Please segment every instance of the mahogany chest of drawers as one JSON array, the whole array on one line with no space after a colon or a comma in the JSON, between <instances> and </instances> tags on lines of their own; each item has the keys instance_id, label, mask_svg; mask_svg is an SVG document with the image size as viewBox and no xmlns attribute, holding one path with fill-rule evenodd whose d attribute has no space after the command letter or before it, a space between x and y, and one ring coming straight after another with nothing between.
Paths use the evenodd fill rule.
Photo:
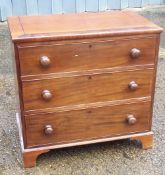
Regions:
<instances>
[{"instance_id":1,"label":"mahogany chest of drawers","mask_svg":"<svg viewBox=\"0 0 165 175\"><path fill-rule=\"evenodd\" d=\"M121 139L136 139L141 141L144 149L152 147L153 135L151 130L152 116L156 71L159 43L160 35L162 29L144 18L132 12L105 12L101 13L90 13L59 15L43 16L32 16L12 17L8 18L8 22L14 49L15 57L16 79L18 87L19 110L17 117L23 156L25 167L34 167L37 156L50 150L65 147L95 143Z\"/></svg>"}]
</instances>

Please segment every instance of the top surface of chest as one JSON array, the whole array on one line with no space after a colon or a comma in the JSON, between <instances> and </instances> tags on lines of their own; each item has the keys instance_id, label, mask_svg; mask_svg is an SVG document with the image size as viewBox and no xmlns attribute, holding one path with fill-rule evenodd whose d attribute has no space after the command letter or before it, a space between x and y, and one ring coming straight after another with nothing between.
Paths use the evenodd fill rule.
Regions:
<instances>
[{"instance_id":1,"label":"top surface of chest","mask_svg":"<svg viewBox=\"0 0 165 175\"><path fill-rule=\"evenodd\" d=\"M21 41L25 42L30 41L44 41L52 39L54 40L67 39L87 38L109 36L118 36L140 34L160 33L163 30L143 17L133 12L124 12L118 11L116 12L89 13L73 14L56 15L42 16L29 16L9 17L8 20L9 26L11 33L12 39L16 42Z\"/></svg>"}]
</instances>

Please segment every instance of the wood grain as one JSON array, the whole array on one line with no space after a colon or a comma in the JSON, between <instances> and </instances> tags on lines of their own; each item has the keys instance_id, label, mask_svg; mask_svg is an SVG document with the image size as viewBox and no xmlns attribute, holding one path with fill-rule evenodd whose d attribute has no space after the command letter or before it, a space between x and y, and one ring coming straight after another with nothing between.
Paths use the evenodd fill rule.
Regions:
<instances>
[{"instance_id":1,"label":"wood grain","mask_svg":"<svg viewBox=\"0 0 165 175\"><path fill-rule=\"evenodd\" d=\"M19 61L18 50L16 46L17 45L12 45L13 47L13 61L12 59L14 73L15 83L15 91L17 102L17 109L16 109L19 114L20 114L20 118L22 126L21 128L24 141L25 145L26 144L26 140L25 137L26 139L25 130L25 124L24 120L25 121L23 113L23 101L22 86L21 79L20 66Z\"/></svg>"},{"instance_id":2,"label":"wood grain","mask_svg":"<svg viewBox=\"0 0 165 175\"><path fill-rule=\"evenodd\" d=\"M44 44L45 45L50 45L73 44L87 43L94 42L94 43L99 42L103 42L124 41L138 39L151 38L155 38L155 39L160 35L157 33L154 33L150 34L145 34L134 35L134 34L127 36L128 35L120 36L115 36L115 34L112 38L112 36L106 37L102 37L99 35L98 37L92 38L84 38L86 37L79 39L71 39L67 40L63 39L59 40L54 40L53 38L49 38L49 40L45 41L35 41L37 40L27 42L23 42L15 43L16 46L21 49L22 48L29 47L33 48L32 47L40 46Z\"/></svg>"},{"instance_id":3,"label":"wood grain","mask_svg":"<svg viewBox=\"0 0 165 175\"><path fill-rule=\"evenodd\" d=\"M18 118L19 118L17 114L17 120L18 128L20 136L21 144L22 153L24 157L24 167L28 168L31 167L35 166L36 162L34 161L36 160L38 155L43 153L45 153L52 149L56 149L76 146L81 145L85 145L89 144L105 142L117 140L126 139L130 138L133 140L137 139L139 140L143 139L143 142L146 140L142 138L149 138L151 135L153 138L153 132L149 131L139 133L135 133L124 135L119 135L111 137L103 138L98 138L90 140L83 141L79 140L81 141L67 143L55 145L50 145L37 147L29 148L25 148L25 146L22 140L23 140L22 135L21 127L21 123ZM29 164L29 159L33 159L32 160ZM150 142L146 142L144 143L148 143ZM34 152L34 156L33 154ZM37 153L38 151L38 154Z\"/></svg>"},{"instance_id":4,"label":"wood grain","mask_svg":"<svg viewBox=\"0 0 165 175\"><path fill-rule=\"evenodd\" d=\"M19 48L19 56L21 68L21 75L23 76L27 75L46 74L58 72L83 71L82 70L98 69L114 67L130 66L137 65L153 64L154 62L156 40L154 36L154 38L147 38L133 39L125 41L125 40L97 42L80 43L60 44L60 43L53 45L44 45L44 42L41 46L31 47ZM40 58L43 56L47 56L50 60L50 64L49 67L43 67L40 62ZM130 53L133 48L138 48L141 52L141 56L138 58L131 58Z\"/></svg>"},{"instance_id":5,"label":"wood grain","mask_svg":"<svg viewBox=\"0 0 165 175\"><path fill-rule=\"evenodd\" d=\"M21 153L23 154L23 158L24 166L25 168L29 168L34 167L36 163L36 158L37 160L38 156L44 153L46 153L50 151L48 150L39 150L37 151L25 152Z\"/></svg>"},{"instance_id":6,"label":"wood grain","mask_svg":"<svg viewBox=\"0 0 165 175\"><path fill-rule=\"evenodd\" d=\"M151 93L152 85L153 69L147 69L149 70L144 70L130 71L114 73L107 73L95 75L88 75L63 78L58 78L45 80L41 80L30 82L23 83L23 91L24 109L25 111L32 110L40 109L57 107L61 106L74 105L88 103L92 103L102 101L110 101L124 99L135 98L149 96ZM43 90L49 90L52 94L52 99L48 101L43 100L41 94ZM137 82L139 86L138 90L132 91L128 88L128 84L133 80Z\"/></svg>"},{"instance_id":7,"label":"wood grain","mask_svg":"<svg viewBox=\"0 0 165 175\"><path fill-rule=\"evenodd\" d=\"M89 38L101 37L130 35L137 34L137 35L142 34L159 33L163 30L143 17L133 12L123 11L119 11L117 12L113 12L91 13L69 14L45 16L24 16L20 17L20 21L19 26L22 26L25 35L20 35L14 32L11 33L13 41L16 42L42 41L50 40L50 38L56 40L70 39L74 38L78 39L83 38ZM13 16L8 19L9 27L13 22ZM133 18L135 20L129 20Z\"/></svg>"},{"instance_id":8,"label":"wood grain","mask_svg":"<svg viewBox=\"0 0 165 175\"><path fill-rule=\"evenodd\" d=\"M160 33L162 29L144 18L132 12L116 12L106 13L91 13L63 15L57 15L38 17L12 17L8 20L13 43L14 43L16 68L20 109L19 130L25 167L34 167L37 156L52 149L109 141L128 138L141 140L144 149L152 147L153 134L151 131L155 83ZM130 52L133 48L133 54L136 59L130 56ZM43 67L39 61L41 56L46 56L41 59Z\"/></svg>"},{"instance_id":9,"label":"wood grain","mask_svg":"<svg viewBox=\"0 0 165 175\"><path fill-rule=\"evenodd\" d=\"M109 107L116 105L129 104L145 102L151 101L151 96L146 96L148 97L143 97L127 99L121 100L109 101L99 102L83 104L68 106L63 106L52 108L40 109L28 111L24 111L23 114L25 116L33 115L46 114L50 113L63 112L79 110L91 108L98 108L106 106ZM152 116L152 111L151 114Z\"/></svg>"},{"instance_id":10,"label":"wood grain","mask_svg":"<svg viewBox=\"0 0 165 175\"><path fill-rule=\"evenodd\" d=\"M153 134L148 134L150 135L138 136L134 136L129 139L133 140L137 140L141 141L142 147L142 148L146 150L147 149L151 149L153 146Z\"/></svg>"},{"instance_id":11,"label":"wood grain","mask_svg":"<svg viewBox=\"0 0 165 175\"><path fill-rule=\"evenodd\" d=\"M104 107L100 108L83 110L54 113L45 115L25 116L26 123L27 147L39 146L47 144L59 144L78 141L104 137L110 137L115 135L132 133L141 132L147 131L149 127L149 123L151 103L149 102L135 104L129 104L118 105L110 107ZM126 120L128 114L132 114L137 118L137 123L133 125L129 125ZM47 125L52 125L54 132L50 135L46 135L44 132L44 127Z\"/></svg>"},{"instance_id":12,"label":"wood grain","mask_svg":"<svg viewBox=\"0 0 165 175\"><path fill-rule=\"evenodd\" d=\"M11 21L8 17L8 24L11 36L11 37L15 37L19 35L23 35L24 33L24 32L21 25L20 24L19 18L17 16L13 16L15 17L12 17Z\"/></svg>"}]
</instances>

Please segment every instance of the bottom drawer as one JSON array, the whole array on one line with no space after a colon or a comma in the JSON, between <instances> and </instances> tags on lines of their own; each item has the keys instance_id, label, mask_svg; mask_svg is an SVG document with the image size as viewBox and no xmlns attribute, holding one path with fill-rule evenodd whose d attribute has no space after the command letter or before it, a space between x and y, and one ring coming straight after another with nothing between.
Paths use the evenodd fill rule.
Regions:
<instances>
[{"instance_id":1,"label":"bottom drawer","mask_svg":"<svg viewBox=\"0 0 165 175\"><path fill-rule=\"evenodd\" d=\"M86 109L77 110L45 114L25 116L26 128L26 136L27 138L26 143L26 147L31 147L45 145L53 145L72 142L81 141L106 137L111 137L117 135L123 135L131 133L141 132L146 131L150 129L150 118L151 102L141 102L139 103L135 103L110 106Z\"/></svg>"}]
</instances>

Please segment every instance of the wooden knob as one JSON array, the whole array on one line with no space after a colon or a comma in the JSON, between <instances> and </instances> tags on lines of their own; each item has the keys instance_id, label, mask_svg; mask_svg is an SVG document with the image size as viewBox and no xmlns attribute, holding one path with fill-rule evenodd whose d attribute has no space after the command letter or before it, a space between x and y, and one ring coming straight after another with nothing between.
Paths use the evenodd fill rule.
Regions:
<instances>
[{"instance_id":1,"label":"wooden knob","mask_svg":"<svg viewBox=\"0 0 165 175\"><path fill-rule=\"evenodd\" d=\"M51 99L52 97L52 95L50 91L49 90L45 90L42 92L42 96L45 101L46 99L46 101Z\"/></svg>"},{"instance_id":2,"label":"wooden knob","mask_svg":"<svg viewBox=\"0 0 165 175\"><path fill-rule=\"evenodd\" d=\"M49 58L47 56L43 56L40 58L40 62L41 66L45 68L49 66L51 62Z\"/></svg>"},{"instance_id":3,"label":"wooden knob","mask_svg":"<svg viewBox=\"0 0 165 175\"><path fill-rule=\"evenodd\" d=\"M135 124L137 121L137 119L133 116L135 115L130 114L129 116L128 114L127 121L129 125L131 125Z\"/></svg>"},{"instance_id":4,"label":"wooden knob","mask_svg":"<svg viewBox=\"0 0 165 175\"><path fill-rule=\"evenodd\" d=\"M47 135L51 135L53 132L53 127L50 125L46 125L44 129L45 134Z\"/></svg>"},{"instance_id":5,"label":"wooden knob","mask_svg":"<svg viewBox=\"0 0 165 175\"><path fill-rule=\"evenodd\" d=\"M131 57L134 58L139 58L141 54L141 51L139 49L135 48L133 48L130 53Z\"/></svg>"},{"instance_id":6,"label":"wooden knob","mask_svg":"<svg viewBox=\"0 0 165 175\"><path fill-rule=\"evenodd\" d=\"M138 84L134 81L131 81L128 86L130 90L136 90L138 88Z\"/></svg>"}]
</instances>

